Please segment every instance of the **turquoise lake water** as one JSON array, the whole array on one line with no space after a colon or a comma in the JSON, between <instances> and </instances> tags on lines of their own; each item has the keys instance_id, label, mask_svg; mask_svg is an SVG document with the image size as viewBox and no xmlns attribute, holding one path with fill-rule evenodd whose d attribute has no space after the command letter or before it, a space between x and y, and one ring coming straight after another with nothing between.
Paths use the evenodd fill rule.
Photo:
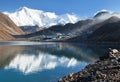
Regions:
<instances>
[{"instance_id":1,"label":"turquoise lake water","mask_svg":"<svg viewBox=\"0 0 120 82\"><path fill-rule=\"evenodd\" d=\"M111 45L113 46L107 45L89 45L74 43L37 43L31 42L33 43L27 42L14 42L16 43L8 42L0 42L0 82L57 82L59 78L63 78L62 77L71 73L77 72L83 69L86 65L91 64L98 60L100 56L105 55L106 55L107 52L109 47L114 48L118 48L119 50L119 45Z\"/></svg>"}]
</instances>

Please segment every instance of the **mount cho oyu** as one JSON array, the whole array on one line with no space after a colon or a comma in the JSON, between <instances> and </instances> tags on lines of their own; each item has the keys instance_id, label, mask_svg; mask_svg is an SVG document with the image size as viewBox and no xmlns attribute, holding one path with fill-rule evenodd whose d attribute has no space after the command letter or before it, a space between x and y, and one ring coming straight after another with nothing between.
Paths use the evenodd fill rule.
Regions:
<instances>
[{"instance_id":1,"label":"mount cho oyu","mask_svg":"<svg viewBox=\"0 0 120 82\"><path fill-rule=\"evenodd\" d=\"M81 19L77 16L72 14L69 14L57 15L53 12L46 12L41 10L26 8L28 7L23 7L19 9L14 12L10 13L8 12L4 12L4 14L8 15L11 19L12 20L13 20L16 25L22 28L23 31L24 29L24 31L29 33L31 32L35 32L42 29L47 28L54 25L64 25L68 23L75 23L79 20Z\"/></svg>"}]
</instances>

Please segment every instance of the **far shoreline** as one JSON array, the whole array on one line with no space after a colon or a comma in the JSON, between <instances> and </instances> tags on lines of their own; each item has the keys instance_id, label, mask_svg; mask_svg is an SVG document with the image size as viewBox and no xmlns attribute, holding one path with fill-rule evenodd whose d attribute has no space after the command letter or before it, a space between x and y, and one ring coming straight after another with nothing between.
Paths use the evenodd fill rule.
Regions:
<instances>
[{"instance_id":1,"label":"far shoreline","mask_svg":"<svg viewBox=\"0 0 120 82\"><path fill-rule=\"evenodd\" d=\"M103 44L112 45L110 44L115 45L120 45L120 42L85 42L75 41L71 41L57 40L0 40L0 44L2 42L54 42L58 43L56 42L61 43L73 43L86 44L96 44L97 45L102 44L105 45Z\"/></svg>"}]
</instances>

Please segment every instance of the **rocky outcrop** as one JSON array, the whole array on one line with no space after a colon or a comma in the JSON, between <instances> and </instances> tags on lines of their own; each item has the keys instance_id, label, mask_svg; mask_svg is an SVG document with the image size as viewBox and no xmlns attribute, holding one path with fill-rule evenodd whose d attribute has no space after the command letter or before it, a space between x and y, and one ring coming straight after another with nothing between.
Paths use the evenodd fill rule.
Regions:
<instances>
[{"instance_id":1,"label":"rocky outcrop","mask_svg":"<svg viewBox=\"0 0 120 82\"><path fill-rule=\"evenodd\" d=\"M58 80L60 81L57 82L119 82L120 80L120 52L118 50L114 49L109 48L111 49L109 49L110 51L106 56L102 57L99 58L101 59L93 64L91 64L87 66L81 71L73 74L74 73L67 75L69 76L66 76Z\"/></svg>"}]
</instances>

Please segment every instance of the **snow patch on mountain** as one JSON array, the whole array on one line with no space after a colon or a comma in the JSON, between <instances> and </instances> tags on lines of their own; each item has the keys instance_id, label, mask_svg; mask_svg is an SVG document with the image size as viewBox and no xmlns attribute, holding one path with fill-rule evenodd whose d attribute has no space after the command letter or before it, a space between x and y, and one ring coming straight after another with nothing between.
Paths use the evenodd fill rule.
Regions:
<instances>
[{"instance_id":1,"label":"snow patch on mountain","mask_svg":"<svg viewBox=\"0 0 120 82\"><path fill-rule=\"evenodd\" d=\"M40 27L49 27L55 25L61 24L63 25L67 23L75 23L81 19L77 16L72 14L71 16L71 14L57 15L53 12L45 12L41 10L32 9L25 7L23 7L21 8L16 11L12 13L6 12L3 13L7 15L14 21L14 22L16 25L21 26L36 26L36 25Z\"/></svg>"},{"instance_id":2,"label":"snow patch on mountain","mask_svg":"<svg viewBox=\"0 0 120 82\"><path fill-rule=\"evenodd\" d=\"M120 13L114 12L107 10L103 10L96 12L94 15L94 19L102 20L106 20L112 17L116 17L120 18Z\"/></svg>"}]
</instances>

